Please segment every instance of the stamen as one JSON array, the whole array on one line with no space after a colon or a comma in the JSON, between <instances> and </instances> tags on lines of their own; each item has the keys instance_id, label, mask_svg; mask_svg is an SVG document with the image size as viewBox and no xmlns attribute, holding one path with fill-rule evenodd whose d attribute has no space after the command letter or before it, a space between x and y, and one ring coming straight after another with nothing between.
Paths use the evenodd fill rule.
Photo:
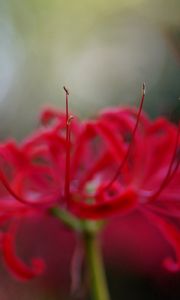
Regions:
<instances>
[{"instance_id":1,"label":"stamen","mask_svg":"<svg viewBox=\"0 0 180 300\"><path fill-rule=\"evenodd\" d=\"M163 190L170 182L173 178L178 169L178 168L180 164L180 155L177 157L177 151L179 142L180 132L180 124L179 122L177 133L174 149L172 157L166 174L160 186L156 192L152 195L151 194L150 200L152 200L156 199ZM174 165L176 158L178 159L177 160L175 166ZM174 169L173 167L174 166Z\"/></svg>"},{"instance_id":2,"label":"stamen","mask_svg":"<svg viewBox=\"0 0 180 300\"><path fill-rule=\"evenodd\" d=\"M129 144L128 148L122 161L117 171L111 180L104 189L105 190L109 189L112 185L118 178L129 156L133 143L134 139L139 123L143 105L145 96L145 92L146 88L145 87L145 83L143 83L142 88L142 95L138 111L137 116L136 122L134 128L132 132L132 138Z\"/></svg>"},{"instance_id":3,"label":"stamen","mask_svg":"<svg viewBox=\"0 0 180 300\"><path fill-rule=\"evenodd\" d=\"M68 95L69 97L69 92L65 86L63 88L65 92L66 96L66 153L65 170L65 179L64 192L65 198L67 202L69 201L70 191L70 138L71 140L70 136L71 132L70 133L70 128L71 120L74 118L71 116L69 116L69 102Z\"/></svg>"}]
</instances>

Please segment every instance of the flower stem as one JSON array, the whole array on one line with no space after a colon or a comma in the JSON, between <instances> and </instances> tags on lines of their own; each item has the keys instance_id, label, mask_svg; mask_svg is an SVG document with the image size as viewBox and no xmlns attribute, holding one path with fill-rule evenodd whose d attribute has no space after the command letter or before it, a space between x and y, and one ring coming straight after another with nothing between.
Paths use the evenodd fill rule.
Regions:
<instances>
[{"instance_id":1,"label":"flower stem","mask_svg":"<svg viewBox=\"0 0 180 300\"><path fill-rule=\"evenodd\" d=\"M86 262L88 270L89 277L90 283L90 287L92 296L92 300L110 300L109 294L108 292L105 274L100 248L96 234L95 234L91 232L85 232L83 236L84 244L85 248Z\"/></svg>"},{"instance_id":2,"label":"flower stem","mask_svg":"<svg viewBox=\"0 0 180 300\"><path fill-rule=\"evenodd\" d=\"M75 217L71 214L69 213L65 210L61 209L58 207L53 207L49 209L50 214L54 216L60 220L69 228L77 231L81 231L82 230L82 226L80 221Z\"/></svg>"},{"instance_id":3,"label":"flower stem","mask_svg":"<svg viewBox=\"0 0 180 300\"><path fill-rule=\"evenodd\" d=\"M52 215L56 217L60 220L69 228L79 233L81 236L84 243L86 263L87 265L90 283L90 288L92 296L92 300L110 300L109 294L108 292L105 274L100 247L98 240L98 233L104 225L104 222L87 221L82 219L80 220L65 210L63 210L58 207L52 207L49 211Z\"/></svg>"}]
</instances>

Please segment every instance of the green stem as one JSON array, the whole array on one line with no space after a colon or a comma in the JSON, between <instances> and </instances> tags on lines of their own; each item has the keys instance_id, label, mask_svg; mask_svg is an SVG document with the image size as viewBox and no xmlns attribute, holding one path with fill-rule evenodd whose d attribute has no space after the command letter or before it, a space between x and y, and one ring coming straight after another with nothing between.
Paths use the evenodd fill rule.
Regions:
<instances>
[{"instance_id":1,"label":"green stem","mask_svg":"<svg viewBox=\"0 0 180 300\"><path fill-rule=\"evenodd\" d=\"M104 222L100 222L90 221L78 219L74 216L65 210L61 209L58 207L54 207L49 210L49 213L56 217L63 222L66 226L75 231L81 233L82 238L84 242L85 250L86 262L88 270L90 282L90 287L92 296L92 300L110 300L109 294L108 292L106 280L105 273L103 265L102 257L98 241L98 233L104 224Z\"/></svg>"},{"instance_id":2,"label":"green stem","mask_svg":"<svg viewBox=\"0 0 180 300\"><path fill-rule=\"evenodd\" d=\"M90 282L90 287L92 296L92 300L110 300L109 294L108 292L106 280L105 273L102 260L102 257L99 244L97 238L97 236L91 232L84 232L83 238L84 240L85 249L86 261L88 269L89 276Z\"/></svg>"},{"instance_id":3,"label":"green stem","mask_svg":"<svg viewBox=\"0 0 180 300\"><path fill-rule=\"evenodd\" d=\"M65 210L61 209L57 207L53 207L49 210L50 214L51 214L61 220L65 225L71 229L78 231L80 231L82 230L82 226L80 221L75 217L71 214L69 213Z\"/></svg>"}]
</instances>

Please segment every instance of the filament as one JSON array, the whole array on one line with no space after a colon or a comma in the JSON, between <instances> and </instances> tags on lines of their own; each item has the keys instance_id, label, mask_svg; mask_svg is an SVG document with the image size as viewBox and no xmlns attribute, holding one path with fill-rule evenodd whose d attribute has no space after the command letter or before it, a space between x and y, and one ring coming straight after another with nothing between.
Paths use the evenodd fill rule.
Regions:
<instances>
[{"instance_id":1,"label":"filament","mask_svg":"<svg viewBox=\"0 0 180 300\"><path fill-rule=\"evenodd\" d=\"M130 154L130 153L133 143L136 132L140 121L140 118L144 101L145 95L145 83L143 83L142 88L142 95L138 111L136 121L134 128L132 132L132 138L129 144L128 148L122 161L115 174L109 183L105 186L104 190L105 190L109 189L112 185L118 178L128 158Z\"/></svg>"},{"instance_id":2,"label":"filament","mask_svg":"<svg viewBox=\"0 0 180 300\"><path fill-rule=\"evenodd\" d=\"M65 126L66 130L66 151L65 168L65 178L64 193L66 201L68 201L70 194L70 133L70 125L72 118L73 117L69 116L69 102L68 95L69 97L69 92L66 87L63 87L64 91L65 91L66 99L66 118L65 122L66 122Z\"/></svg>"}]
</instances>

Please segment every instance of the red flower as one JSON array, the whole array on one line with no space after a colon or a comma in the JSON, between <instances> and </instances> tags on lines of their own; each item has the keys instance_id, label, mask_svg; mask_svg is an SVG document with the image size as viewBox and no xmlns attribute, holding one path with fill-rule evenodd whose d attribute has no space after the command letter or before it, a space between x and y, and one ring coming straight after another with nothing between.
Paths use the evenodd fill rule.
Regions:
<instances>
[{"instance_id":1,"label":"red flower","mask_svg":"<svg viewBox=\"0 0 180 300\"><path fill-rule=\"evenodd\" d=\"M127 108L117 108L104 110L93 120L80 122L76 117L72 120L68 108L68 92L65 88L66 94L66 114L52 109L45 110L42 114L41 119L44 127L24 141L18 146L12 141L1 146L0 151L2 158L0 176L2 184L0 202L3 209L1 215L2 222L13 222L20 218L48 212L50 207L57 206L73 214L78 218L100 220L115 214L130 213L134 208L143 212L164 235L176 251L177 262L172 262L169 258L164 264L174 270L180 268L180 234L177 228L178 219L180 212L179 186L180 173L178 169L180 161L179 149L180 145L178 128L166 120L161 118L151 122L146 115L141 112L144 98L144 90L139 110ZM4 258L6 262L20 277L29 278L40 272L43 268L36 264L30 269L25 267L13 254L11 245L13 241L12 233L4 233L2 239ZM169 222L173 220L174 226Z\"/></svg>"}]
</instances>

